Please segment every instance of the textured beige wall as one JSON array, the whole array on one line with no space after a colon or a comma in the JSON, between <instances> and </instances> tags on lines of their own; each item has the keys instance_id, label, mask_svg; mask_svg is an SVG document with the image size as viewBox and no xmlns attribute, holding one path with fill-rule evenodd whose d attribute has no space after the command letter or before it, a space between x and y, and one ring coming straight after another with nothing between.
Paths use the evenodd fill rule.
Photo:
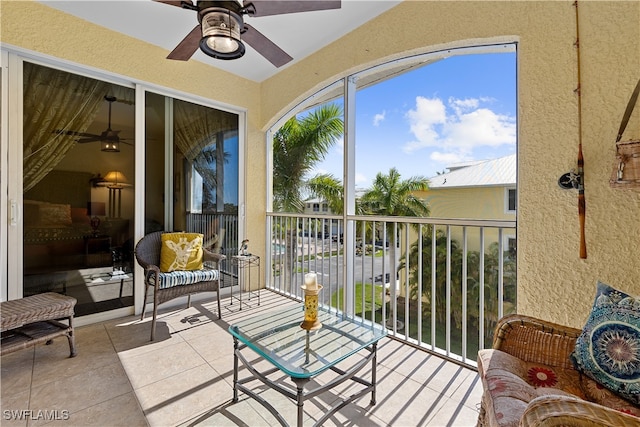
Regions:
<instances>
[{"instance_id":1,"label":"textured beige wall","mask_svg":"<svg viewBox=\"0 0 640 427\"><path fill-rule=\"evenodd\" d=\"M418 196L424 198L430 207L430 216L436 218L454 218L477 219L506 220L513 221L517 219L515 213L506 213L506 187L500 186L495 187L441 188L431 189ZM467 229L467 242L469 250L477 252L480 248L480 233L479 228L472 227ZM489 249L490 245L498 241L499 237L498 229L486 228L484 232L484 243L485 249ZM463 232L462 227L451 227L451 237L462 245L463 239ZM515 229L503 229L503 239L515 237ZM506 245L506 239L502 243Z\"/></svg>"},{"instance_id":2,"label":"textured beige wall","mask_svg":"<svg viewBox=\"0 0 640 427\"><path fill-rule=\"evenodd\" d=\"M579 233L576 191L563 191L557 185L558 176L576 166L579 136L577 98L573 91L577 86L575 11L571 1L477 2L453 1L406 1L302 62L284 70L262 84L262 113L265 129L298 102L333 80L381 61L420 52L429 52L444 46L467 45L484 40L518 40L519 173L518 253L519 311L581 328L591 306L598 278L639 296L640 192L613 190L607 185L614 154L614 139L626 104L640 73L640 1L579 2L580 21L583 143L587 213L586 228L588 259L579 259ZM640 111L636 111L626 135L640 137Z\"/></svg>"},{"instance_id":3,"label":"textured beige wall","mask_svg":"<svg viewBox=\"0 0 640 427\"><path fill-rule=\"evenodd\" d=\"M432 217L443 218L462 218L508 220L516 220L515 213L507 213L506 198L507 187L499 186L493 187L441 188L431 189L425 192L418 193L420 197L425 199L430 208Z\"/></svg>"},{"instance_id":4,"label":"textured beige wall","mask_svg":"<svg viewBox=\"0 0 640 427\"><path fill-rule=\"evenodd\" d=\"M575 166L579 134L578 127L576 87L575 16L572 1L475 1L415 1L405 2L260 85L193 61L184 63L165 61L166 51L79 20L37 3L2 1L1 42L230 104L247 109L248 124L246 148L247 236L252 239L252 252L261 253L264 247L266 146L263 132L293 105L338 78L383 61L446 47L465 46L488 41L518 41L519 169L518 255L519 311L578 327L582 325L593 298L597 278L640 295L638 247L640 243L640 192L613 190L608 187L609 172L612 165L615 135L629 95L640 74L640 1L580 1L582 73L583 138L586 178L588 260L578 259L577 193L558 189L557 177ZM626 135L640 137L640 111L635 112Z\"/></svg>"}]
</instances>

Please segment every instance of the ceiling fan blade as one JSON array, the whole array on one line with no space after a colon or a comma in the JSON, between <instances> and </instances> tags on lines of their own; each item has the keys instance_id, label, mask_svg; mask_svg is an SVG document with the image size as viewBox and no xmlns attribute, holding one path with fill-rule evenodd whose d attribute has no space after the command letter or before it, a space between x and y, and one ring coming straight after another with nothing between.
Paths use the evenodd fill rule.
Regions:
<instances>
[{"instance_id":1,"label":"ceiling fan blade","mask_svg":"<svg viewBox=\"0 0 640 427\"><path fill-rule=\"evenodd\" d=\"M341 9L341 1L337 0L313 0L295 1L287 0L283 1L275 0L247 0L244 5L250 10L249 15L259 17L274 15L303 12L324 10Z\"/></svg>"},{"instance_id":2,"label":"ceiling fan blade","mask_svg":"<svg viewBox=\"0 0 640 427\"><path fill-rule=\"evenodd\" d=\"M103 139L99 136L94 136L96 137L89 137L76 140L77 143L88 143L93 142L100 141Z\"/></svg>"},{"instance_id":3,"label":"ceiling fan blade","mask_svg":"<svg viewBox=\"0 0 640 427\"><path fill-rule=\"evenodd\" d=\"M167 57L167 59L179 60L186 61L190 59L199 47L199 42L202 36L201 29L200 25L197 25L174 49Z\"/></svg>"},{"instance_id":4,"label":"ceiling fan blade","mask_svg":"<svg viewBox=\"0 0 640 427\"><path fill-rule=\"evenodd\" d=\"M176 1L166 0L154 0L155 2L162 3L174 6L180 7L182 8L185 3L190 6L194 6L192 2L188 0L180 1L181 0Z\"/></svg>"},{"instance_id":5,"label":"ceiling fan blade","mask_svg":"<svg viewBox=\"0 0 640 427\"><path fill-rule=\"evenodd\" d=\"M62 130L56 130L52 132L58 135L62 135L62 134L71 136L90 137L100 137L99 135L83 132L79 132L70 130L66 131Z\"/></svg>"},{"instance_id":6,"label":"ceiling fan blade","mask_svg":"<svg viewBox=\"0 0 640 427\"><path fill-rule=\"evenodd\" d=\"M294 59L265 36L254 28L247 24L244 24L246 31L242 34L241 39L247 43L276 67L280 67Z\"/></svg>"}]
</instances>

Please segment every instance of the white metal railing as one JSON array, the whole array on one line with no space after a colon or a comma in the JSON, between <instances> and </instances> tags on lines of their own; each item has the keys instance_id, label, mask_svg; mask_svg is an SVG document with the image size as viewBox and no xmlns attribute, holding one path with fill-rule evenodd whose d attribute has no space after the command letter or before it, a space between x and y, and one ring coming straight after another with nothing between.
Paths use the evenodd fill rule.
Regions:
<instances>
[{"instance_id":1,"label":"white metal railing","mask_svg":"<svg viewBox=\"0 0 640 427\"><path fill-rule=\"evenodd\" d=\"M491 346L493 328L498 318L516 310L515 221L363 216L351 216L346 222L342 216L277 213L266 215L271 244L267 249L267 287L296 299L303 299L301 288L306 273L315 271L322 286L321 303L334 310L369 319L386 327L390 335L470 367L475 367L477 350Z\"/></svg>"},{"instance_id":2,"label":"white metal railing","mask_svg":"<svg viewBox=\"0 0 640 427\"><path fill-rule=\"evenodd\" d=\"M225 275L223 282L224 287L237 285L237 266L230 262L231 257L238 254L240 245L238 238L238 214L232 214L218 213L210 214L188 213L186 220L186 230L190 232L202 233L204 237L204 244L207 249L224 254L229 261L222 263L220 267L223 275Z\"/></svg>"}]
</instances>

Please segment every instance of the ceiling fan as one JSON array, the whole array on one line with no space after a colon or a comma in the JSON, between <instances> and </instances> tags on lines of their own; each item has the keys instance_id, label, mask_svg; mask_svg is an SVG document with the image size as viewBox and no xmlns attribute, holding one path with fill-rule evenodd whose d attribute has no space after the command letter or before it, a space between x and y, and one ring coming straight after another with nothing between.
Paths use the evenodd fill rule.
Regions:
<instances>
[{"instance_id":1,"label":"ceiling fan","mask_svg":"<svg viewBox=\"0 0 640 427\"><path fill-rule=\"evenodd\" d=\"M108 117L108 128L99 135L90 133L73 131L69 130L69 131L58 130L54 132L58 134L63 134L82 137L76 140L77 143L87 143L101 141L101 150L107 152L120 152L120 142L125 144L134 145L119 137L120 130L115 131L111 129L111 115L112 103L118 100L114 97L109 95L105 95L104 98L109 104Z\"/></svg>"},{"instance_id":2,"label":"ceiling fan","mask_svg":"<svg viewBox=\"0 0 640 427\"><path fill-rule=\"evenodd\" d=\"M280 67L291 61L292 57L257 30L243 21L243 15L258 17L312 11L336 9L341 8L341 1L327 0L282 1L272 0L256 0L240 2L235 0L221 1L197 1L197 4L190 0L175 1L153 0L162 3L196 11L198 15L198 24L174 49L166 58L185 61L190 59L199 47L206 54L215 58L227 60L241 58L245 52L243 40L269 61L276 67Z\"/></svg>"}]
</instances>

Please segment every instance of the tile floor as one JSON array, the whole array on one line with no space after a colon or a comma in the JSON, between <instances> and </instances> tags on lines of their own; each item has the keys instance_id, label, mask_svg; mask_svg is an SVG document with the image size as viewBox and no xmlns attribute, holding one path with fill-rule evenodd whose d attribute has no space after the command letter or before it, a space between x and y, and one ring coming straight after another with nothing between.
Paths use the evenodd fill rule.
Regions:
<instances>
[{"instance_id":1,"label":"tile floor","mask_svg":"<svg viewBox=\"0 0 640 427\"><path fill-rule=\"evenodd\" d=\"M232 403L233 341L227 330L229 325L257 310L272 310L295 302L264 290L260 307L237 309L237 303L228 307L229 299L223 300L223 319L218 321L215 300L194 303L190 309L163 311L159 319L155 343L149 341L150 323L148 318L141 322L134 316L76 328L77 358L68 358L69 347L66 338L57 338L54 343L5 355L1 359L1 426L7 426L217 426L277 426L277 420L254 400L241 393L237 403ZM459 366L386 337L379 343L377 401L375 406L369 405L370 394L341 409L325 425L358 426L472 426L476 423L482 387L476 372ZM341 395L347 396L358 390L347 382L305 403L305 426L310 425ZM255 381L255 387L265 399L271 402L290 424L296 424L296 403ZM318 376L317 382L327 381L331 373Z\"/></svg>"}]
</instances>

